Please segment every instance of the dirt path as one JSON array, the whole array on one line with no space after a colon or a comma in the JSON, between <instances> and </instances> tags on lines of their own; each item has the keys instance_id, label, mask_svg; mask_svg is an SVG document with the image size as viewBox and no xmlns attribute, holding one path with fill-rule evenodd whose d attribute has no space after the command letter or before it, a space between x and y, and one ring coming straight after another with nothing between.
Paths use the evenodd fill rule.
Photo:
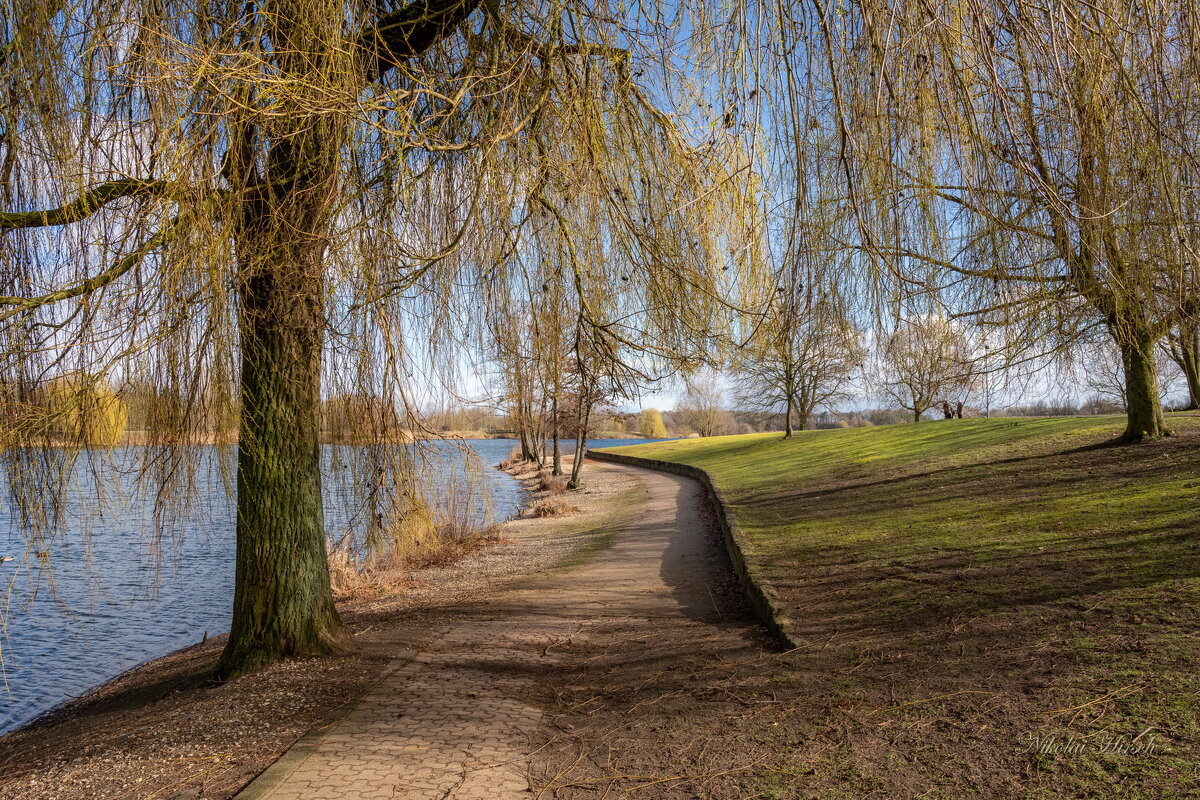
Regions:
<instances>
[{"instance_id":1,"label":"dirt path","mask_svg":"<svg viewBox=\"0 0 1200 800\"><path fill-rule=\"evenodd\" d=\"M715 544L707 502L699 485L682 477L595 463L590 470L633 472L644 483L648 498L636 512L598 532L612 544L576 566L527 580L472 608L437 634L420 652L399 654L383 681L337 722L303 739L238 796L247 800L301 798L404 798L474 800L529 797L531 769L537 786L551 789L556 779L571 772L572 763L556 768L556 760L566 756L560 731L553 730L542 710L564 673L579 666L577 654L627 649L641 659L654 641L687 641L706 652L752 648L759 637L730 598L730 575ZM655 667L661 670L687 669L688 664L664 661Z\"/></svg>"}]
</instances>

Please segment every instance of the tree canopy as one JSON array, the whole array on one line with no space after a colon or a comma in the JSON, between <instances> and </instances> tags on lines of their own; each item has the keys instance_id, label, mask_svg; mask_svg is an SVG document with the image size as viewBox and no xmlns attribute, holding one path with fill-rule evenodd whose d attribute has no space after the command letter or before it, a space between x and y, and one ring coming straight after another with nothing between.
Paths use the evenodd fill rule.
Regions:
<instances>
[{"instance_id":1,"label":"tree canopy","mask_svg":"<svg viewBox=\"0 0 1200 800\"><path fill-rule=\"evenodd\" d=\"M73 373L136 391L149 445L139 465L164 504L183 494L202 443L214 443L236 474L238 553L233 630L217 674L229 677L283 655L335 650L348 644L331 599L321 504L320 439L342 397L370 419L353 437L365 490L409 508L414 456L393 434L412 415L417 384L449 385L465 363L495 363L522 429L545 436L570 404L582 432L594 405L673 372L693 376L743 344L752 352L811 333L844 332L834 373L855 360L855 331L886 332L925 316L984 331L1008 364L1032 363L1101 329L1121 352L1130 441L1166 433L1153 355L1163 344L1191 364L1200 309L1196 178L1200 83L1200 13L1193 2L856 2L595 4L569 0L250 0L92 0L5 3L0 30L0 398L26 420L56 415L47 387ZM12 500L35 529L46 528L78 450L60 447L51 426L27 423L8 430L4 458ZM835 390L807 382L782 393L803 407ZM695 426L717 430L709 412Z\"/></svg>"},{"instance_id":2,"label":"tree canopy","mask_svg":"<svg viewBox=\"0 0 1200 800\"><path fill-rule=\"evenodd\" d=\"M480 335L478 305L491 309L517 285L529 295L556 286L575 311L581 336L600 352L614 351L636 333L652 340L663 358L704 352L734 275L752 267L752 210L736 138L686 93L709 42L705 7L646 7L636 14L584 4L418 0L404 4L285 0L246 3L88 0L82 3L18 4L0 32L0 89L6 98L0 141L0 254L3 384L9 403L28 402L69 364L114 381L151 381L174 406L173 413L148 415L160 453L146 460L153 481L186 471L204 409L225 409L236 422L238 556L233 628L218 674L233 675L281 655L337 649L346 644L328 589L318 448L321 396L370 394L390 416L405 416L413 375L437 378L455 365L454 347ZM59 491L72 457L31 427L4 454L17 505L35 513L47 491ZM404 446L361 448L380 470L399 473L411 467Z\"/></svg>"}]
</instances>

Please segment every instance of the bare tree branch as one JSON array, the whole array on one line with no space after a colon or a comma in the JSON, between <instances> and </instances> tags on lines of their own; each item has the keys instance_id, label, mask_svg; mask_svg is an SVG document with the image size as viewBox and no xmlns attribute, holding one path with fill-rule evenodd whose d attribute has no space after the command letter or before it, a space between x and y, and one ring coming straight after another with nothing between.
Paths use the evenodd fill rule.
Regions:
<instances>
[{"instance_id":1,"label":"bare tree branch","mask_svg":"<svg viewBox=\"0 0 1200 800\"><path fill-rule=\"evenodd\" d=\"M0 212L0 232L18 229L67 225L84 220L106 205L121 198L146 196L169 197L184 191L179 185L153 179L123 179L104 183L87 190L74 200L58 208L20 212Z\"/></svg>"}]
</instances>

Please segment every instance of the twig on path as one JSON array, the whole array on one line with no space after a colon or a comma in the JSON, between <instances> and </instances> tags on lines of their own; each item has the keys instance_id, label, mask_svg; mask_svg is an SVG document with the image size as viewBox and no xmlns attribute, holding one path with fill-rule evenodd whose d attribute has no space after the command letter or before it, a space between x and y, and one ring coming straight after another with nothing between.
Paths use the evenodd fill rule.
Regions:
<instances>
[{"instance_id":1,"label":"twig on path","mask_svg":"<svg viewBox=\"0 0 1200 800\"><path fill-rule=\"evenodd\" d=\"M719 619L723 620L724 618L718 606L709 584L706 583L706 589L707 591L715 611Z\"/></svg>"},{"instance_id":2,"label":"twig on path","mask_svg":"<svg viewBox=\"0 0 1200 800\"><path fill-rule=\"evenodd\" d=\"M565 774L574 769L584 757L585 751L580 746L578 754L573 762L569 765L559 770L552 779L540 788L534 800L540 800L547 790L555 791L554 790L561 787L555 787L555 782ZM574 737L578 743L580 737Z\"/></svg>"},{"instance_id":3,"label":"twig on path","mask_svg":"<svg viewBox=\"0 0 1200 800\"><path fill-rule=\"evenodd\" d=\"M468 776L468 767L464 764L461 774L458 780L446 789L437 800L449 800L453 797L455 792L466 780ZM397 792L406 788L398 785L393 788L393 797L395 797Z\"/></svg>"},{"instance_id":4,"label":"twig on path","mask_svg":"<svg viewBox=\"0 0 1200 800\"><path fill-rule=\"evenodd\" d=\"M1141 688L1142 684L1136 683L1121 687L1091 701L1076 706L1044 712L1039 712L1045 715L1054 715L1066 713L1074 711L1079 711L1106 701L1113 700L1123 697Z\"/></svg>"},{"instance_id":5,"label":"twig on path","mask_svg":"<svg viewBox=\"0 0 1200 800\"><path fill-rule=\"evenodd\" d=\"M814 648L814 644L805 644L779 653L778 655L783 656ZM823 652L831 644L834 639L843 632L839 630L835 630L818 650Z\"/></svg>"},{"instance_id":6,"label":"twig on path","mask_svg":"<svg viewBox=\"0 0 1200 800\"><path fill-rule=\"evenodd\" d=\"M587 623L583 623L569 636L565 638L553 640L542 649L542 656L545 657L551 648L565 643L569 643L573 640L574 636L581 632L587 625Z\"/></svg>"},{"instance_id":7,"label":"twig on path","mask_svg":"<svg viewBox=\"0 0 1200 800\"><path fill-rule=\"evenodd\" d=\"M995 695L999 692L976 690L962 690L923 699L911 701L890 707L874 709L867 714L868 718L878 713L892 711L911 706L927 703L960 695L967 694Z\"/></svg>"}]
</instances>

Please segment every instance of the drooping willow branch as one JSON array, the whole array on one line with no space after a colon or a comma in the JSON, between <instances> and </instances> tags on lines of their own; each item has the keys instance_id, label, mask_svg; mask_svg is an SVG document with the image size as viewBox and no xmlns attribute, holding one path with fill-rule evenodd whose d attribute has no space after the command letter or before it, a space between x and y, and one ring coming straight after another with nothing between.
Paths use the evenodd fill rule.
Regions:
<instances>
[{"instance_id":1,"label":"drooping willow branch","mask_svg":"<svg viewBox=\"0 0 1200 800\"><path fill-rule=\"evenodd\" d=\"M149 179L135 179L131 178L107 182L86 190L76 199L57 208L52 209L17 212L0 212L0 233L18 229L67 225L83 221L110 203L123 198L152 196L157 197L176 197L188 189L172 182Z\"/></svg>"},{"instance_id":2,"label":"drooping willow branch","mask_svg":"<svg viewBox=\"0 0 1200 800\"><path fill-rule=\"evenodd\" d=\"M361 32L354 44L360 49L367 81L372 82L407 60L425 52L459 26L479 6L479 0L416 0L403 8L380 17L376 24Z\"/></svg>"},{"instance_id":3,"label":"drooping willow branch","mask_svg":"<svg viewBox=\"0 0 1200 800\"><path fill-rule=\"evenodd\" d=\"M174 218L163 229L153 235L132 252L118 260L107 269L96 275L68 287L38 296L29 298L0 296L0 305L11 307L6 311L0 312L0 323L22 313L70 299L88 295L112 283L140 264L144 258L170 242L175 233L178 220Z\"/></svg>"}]
</instances>

